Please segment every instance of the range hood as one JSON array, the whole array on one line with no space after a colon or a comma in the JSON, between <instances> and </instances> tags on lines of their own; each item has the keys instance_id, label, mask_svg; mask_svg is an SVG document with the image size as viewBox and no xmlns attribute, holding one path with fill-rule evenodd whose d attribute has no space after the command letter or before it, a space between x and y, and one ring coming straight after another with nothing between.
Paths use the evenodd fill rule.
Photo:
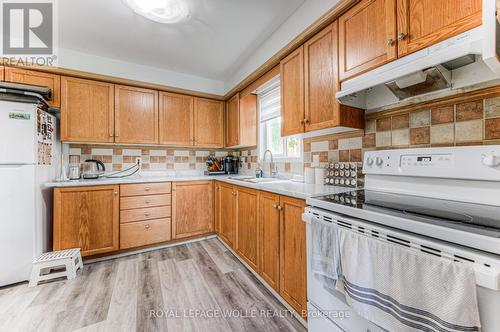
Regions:
<instances>
[{"instance_id":1,"label":"range hood","mask_svg":"<svg viewBox=\"0 0 500 332\"><path fill-rule=\"evenodd\" d=\"M343 82L340 91L335 95L340 103L365 109L371 111L375 111L406 103L412 103L453 94L470 88L495 85L500 84L500 66L499 57L500 53L498 39L500 32L500 24L495 16L495 1L485 0L483 4L483 25L427 48L406 56L366 73Z\"/></svg>"},{"instance_id":2,"label":"range hood","mask_svg":"<svg viewBox=\"0 0 500 332\"><path fill-rule=\"evenodd\" d=\"M19 102L30 103L41 103L48 107L48 101L51 97L51 89L48 87L43 87L24 84L5 82L0 82L0 100Z\"/></svg>"}]
</instances>

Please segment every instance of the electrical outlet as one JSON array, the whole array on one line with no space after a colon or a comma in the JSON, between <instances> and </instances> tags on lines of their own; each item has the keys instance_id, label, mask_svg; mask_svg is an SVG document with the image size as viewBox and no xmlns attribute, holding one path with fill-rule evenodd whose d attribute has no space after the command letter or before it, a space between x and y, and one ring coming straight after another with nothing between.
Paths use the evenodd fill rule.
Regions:
<instances>
[{"instance_id":1,"label":"electrical outlet","mask_svg":"<svg viewBox=\"0 0 500 332\"><path fill-rule=\"evenodd\" d=\"M138 166L142 165L142 158L141 157L137 157L135 160L135 163L138 164L140 165Z\"/></svg>"}]
</instances>

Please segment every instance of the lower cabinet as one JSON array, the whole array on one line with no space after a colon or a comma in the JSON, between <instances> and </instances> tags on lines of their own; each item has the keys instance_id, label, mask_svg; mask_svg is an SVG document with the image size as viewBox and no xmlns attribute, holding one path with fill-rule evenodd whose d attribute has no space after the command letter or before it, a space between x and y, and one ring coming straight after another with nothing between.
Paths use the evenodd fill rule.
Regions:
<instances>
[{"instance_id":1,"label":"lower cabinet","mask_svg":"<svg viewBox=\"0 0 500 332\"><path fill-rule=\"evenodd\" d=\"M217 210L216 222L219 226L219 237L228 245L232 248L235 248L235 232L236 228L235 221L236 205L234 197L236 195L234 186L226 183L218 182L216 191L216 212Z\"/></svg>"},{"instance_id":2,"label":"lower cabinet","mask_svg":"<svg viewBox=\"0 0 500 332\"><path fill-rule=\"evenodd\" d=\"M265 281L279 293L280 269L280 212L278 209L280 202L280 196L275 194L265 192L261 192L259 199L259 234L260 275Z\"/></svg>"},{"instance_id":3,"label":"lower cabinet","mask_svg":"<svg viewBox=\"0 0 500 332\"><path fill-rule=\"evenodd\" d=\"M56 188L54 191L54 205L53 250L60 250L80 247L82 256L89 256L111 252L119 249L119 186L111 186L76 187L66 188Z\"/></svg>"},{"instance_id":4,"label":"lower cabinet","mask_svg":"<svg viewBox=\"0 0 500 332\"><path fill-rule=\"evenodd\" d=\"M237 187L235 191L236 195L236 243L235 250L254 270L258 271L259 267L258 246L258 191L245 188Z\"/></svg>"},{"instance_id":5,"label":"lower cabinet","mask_svg":"<svg viewBox=\"0 0 500 332\"><path fill-rule=\"evenodd\" d=\"M171 183L148 183L144 184L136 184L120 185L120 249L129 249L164 242L171 240L171 187Z\"/></svg>"},{"instance_id":6,"label":"lower cabinet","mask_svg":"<svg viewBox=\"0 0 500 332\"><path fill-rule=\"evenodd\" d=\"M279 208L280 212L280 294L290 305L300 313L305 314L307 309L307 296L306 267L307 263L306 258L306 228L305 224L302 220L302 214L306 206L303 200L282 196L281 195Z\"/></svg>"},{"instance_id":7,"label":"lower cabinet","mask_svg":"<svg viewBox=\"0 0 500 332\"><path fill-rule=\"evenodd\" d=\"M219 237L229 246L300 314L306 317L307 303L306 264L306 228L302 218L302 214L306 206L303 200L293 198L231 185L223 182L217 182L215 186L216 196L216 221Z\"/></svg>"},{"instance_id":8,"label":"lower cabinet","mask_svg":"<svg viewBox=\"0 0 500 332\"><path fill-rule=\"evenodd\" d=\"M172 231L173 239L180 239L197 235L213 232L213 185L212 181L191 181L189 182L178 182L173 184L172 205L173 205L172 218Z\"/></svg>"}]
</instances>

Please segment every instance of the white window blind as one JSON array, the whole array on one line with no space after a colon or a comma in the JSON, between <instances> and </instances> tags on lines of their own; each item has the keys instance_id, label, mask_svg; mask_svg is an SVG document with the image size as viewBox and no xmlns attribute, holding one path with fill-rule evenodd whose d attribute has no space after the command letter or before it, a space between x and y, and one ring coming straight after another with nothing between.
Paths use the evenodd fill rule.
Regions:
<instances>
[{"instance_id":1,"label":"white window blind","mask_svg":"<svg viewBox=\"0 0 500 332\"><path fill-rule=\"evenodd\" d=\"M257 92L259 97L260 111L260 120L261 122L269 120L280 116L281 103L280 98L280 84L279 75L273 79L264 86Z\"/></svg>"}]
</instances>

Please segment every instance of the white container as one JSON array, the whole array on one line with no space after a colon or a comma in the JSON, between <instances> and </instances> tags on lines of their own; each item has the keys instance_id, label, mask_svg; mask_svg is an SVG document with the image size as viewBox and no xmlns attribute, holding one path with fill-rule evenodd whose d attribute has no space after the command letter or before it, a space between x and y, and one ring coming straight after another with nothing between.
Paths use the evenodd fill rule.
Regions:
<instances>
[{"instance_id":1,"label":"white container","mask_svg":"<svg viewBox=\"0 0 500 332\"><path fill-rule=\"evenodd\" d=\"M324 184L325 172L326 171L322 168L315 168L315 183L318 184Z\"/></svg>"},{"instance_id":2,"label":"white container","mask_svg":"<svg viewBox=\"0 0 500 332\"><path fill-rule=\"evenodd\" d=\"M307 184L314 184L315 182L315 169L313 168L308 168L310 167L306 168L305 169L304 178L304 182Z\"/></svg>"}]
</instances>

